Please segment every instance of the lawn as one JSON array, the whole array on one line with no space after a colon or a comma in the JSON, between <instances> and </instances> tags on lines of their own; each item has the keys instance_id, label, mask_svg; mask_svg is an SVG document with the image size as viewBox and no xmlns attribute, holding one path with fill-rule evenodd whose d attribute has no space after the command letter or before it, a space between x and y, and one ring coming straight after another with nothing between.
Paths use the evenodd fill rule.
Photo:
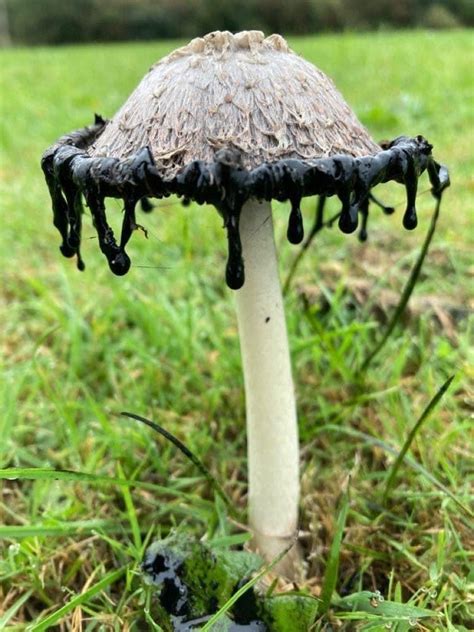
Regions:
<instances>
[{"instance_id":1,"label":"lawn","mask_svg":"<svg viewBox=\"0 0 474 632\"><path fill-rule=\"evenodd\" d=\"M168 199L158 204L153 214L140 217L150 236L134 235L129 250L134 265L127 277L113 277L98 249L89 217L85 221L83 254L87 268L82 274L58 252L59 238L52 224L50 199L38 164L42 151L62 134L90 123L95 112L111 117L153 62L177 46L177 42L1 50L1 293L0 468L23 468L20 478L0 481L0 630L127 630L152 629L153 592L143 584L138 572L146 543L177 528L216 543L245 542L245 531L230 519L206 479L176 448L144 427L117 414L124 409L152 418L188 445L221 484L245 524L246 478L243 384L232 292L224 285L225 237L216 211ZM329 74L376 140L422 134L434 145L434 157L450 167L452 185L445 196L436 233L405 317L362 377L356 371L382 334L420 249L435 207L426 176L420 185L418 230L408 233L400 226L405 196L402 186L380 188L377 195L398 210L393 216L373 215L366 244L335 230L322 231L301 261L285 298L300 421L302 478L301 528L310 578L302 591L319 597L342 505L348 509L331 609L315 621L314 629L375 629L464 630L469 628L468 602L473 586L472 559L472 395L469 353L472 342L473 152L472 31L365 34L292 39L292 48ZM432 611L430 617L405 621L343 611L339 598L364 590L378 592L386 599ZM416 433L387 498L383 496L391 466L424 409L451 375L456 376L445 394ZM283 280L298 250L285 241L287 204L275 205L275 219ZM25 476L25 468L57 468L91 475L63 475L59 481L40 471ZM314 200L302 204L308 226L312 219ZM109 201L110 208L120 222L120 203Z\"/></svg>"}]
</instances>

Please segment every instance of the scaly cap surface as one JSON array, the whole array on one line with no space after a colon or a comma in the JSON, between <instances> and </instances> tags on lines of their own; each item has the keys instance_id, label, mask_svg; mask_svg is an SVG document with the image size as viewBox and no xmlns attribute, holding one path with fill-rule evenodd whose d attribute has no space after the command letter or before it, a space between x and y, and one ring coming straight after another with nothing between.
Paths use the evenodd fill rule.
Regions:
<instances>
[{"instance_id":1,"label":"scaly cap surface","mask_svg":"<svg viewBox=\"0 0 474 632\"><path fill-rule=\"evenodd\" d=\"M371 138L330 80L323 72L294 53L280 35L266 37L259 31L248 31L235 34L228 32L213 32L176 50L155 64L106 127L88 153L95 157L127 158L144 146L149 146L154 159L171 175L194 160L212 161L217 150L233 146L241 152L242 165L247 168L285 158L301 159L326 157L341 153L354 156L363 156L377 153L381 149Z\"/></svg>"}]
</instances>

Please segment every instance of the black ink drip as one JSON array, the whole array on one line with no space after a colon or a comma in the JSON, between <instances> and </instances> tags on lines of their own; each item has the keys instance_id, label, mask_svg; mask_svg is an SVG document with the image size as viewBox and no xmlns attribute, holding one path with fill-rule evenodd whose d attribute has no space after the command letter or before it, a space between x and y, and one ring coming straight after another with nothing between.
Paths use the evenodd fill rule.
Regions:
<instances>
[{"instance_id":1,"label":"black ink drip","mask_svg":"<svg viewBox=\"0 0 474 632\"><path fill-rule=\"evenodd\" d=\"M362 217L361 226L358 237L360 242L365 242L368 236L367 229L367 225L369 213L369 199L368 197L360 203L359 210Z\"/></svg>"},{"instance_id":2,"label":"black ink drip","mask_svg":"<svg viewBox=\"0 0 474 632\"><path fill-rule=\"evenodd\" d=\"M432 147L421 135L414 138L400 137L385 145L377 155L355 158L347 155L305 160L286 159L264 164L250 170L242 168L240 152L233 148L224 148L215 153L214 162L193 161L172 177L167 176L164 168L156 165L149 147L142 148L133 157L123 160L112 158L91 158L86 150L102 132L106 122L97 115L94 124L60 138L42 157L42 167L52 200L53 221L62 238L60 249L65 257L77 256L78 268L85 268L80 255L82 196L86 201L92 214L101 249L108 261L110 269L117 275L124 275L131 266L125 248L134 230L139 227L135 219L135 206L139 201L143 210L150 211L149 197L162 198L174 194L180 196L185 205L190 200L215 206L223 217L228 243L228 258L226 266L226 280L229 287L236 290L243 286L245 276L239 228L240 211L248 199L291 201L287 235L291 243L301 243L304 237L303 220L300 209L301 197L318 195L321 201L310 235L323 224L323 205L326 197L337 196L342 205L338 220L339 227L345 234L356 231L361 214L360 240L367 240L368 205L370 200L389 215L395 209L385 206L372 195L371 189L380 183L394 181L404 184L408 203L403 218L403 226L410 231L417 226L416 200L418 178L427 169L434 197L438 196L450 184L447 169L438 164L431 155ZM105 197L123 198L125 209L119 245L107 221L104 202Z\"/></svg>"},{"instance_id":3,"label":"black ink drip","mask_svg":"<svg viewBox=\"0 0 474 632\"><path fill-rule=\"evenodd\" d=\"M302 242L304 237L304 233L303 220L300 208L300 199L291 199L291 212L289 218L287 233L287 237L289 242L293 244L298 244Z\"/></svg>"}]
</instances>

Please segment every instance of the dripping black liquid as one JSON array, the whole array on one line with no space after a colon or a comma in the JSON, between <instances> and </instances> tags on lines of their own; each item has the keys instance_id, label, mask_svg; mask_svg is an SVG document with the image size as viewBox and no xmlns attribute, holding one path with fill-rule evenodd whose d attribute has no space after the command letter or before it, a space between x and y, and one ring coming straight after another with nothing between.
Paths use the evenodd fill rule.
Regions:
<instances>
[{"instance_id":1,"label":"dripping black liquid","mask_svg":"<svg viewBox=\"0 0 474 632\"><path fill-rule=\"evenodd\" d=\"M76 256L78 268L84 270L84 264L80 253L81 239L82 203L84 199L92 215L101 250L106 257L111 271L118 275L127 274L131 263L125 249L132 234L138 227L135 216L136 205L140 202L144 210L150 210L148 197L161 198L174 194L184 199L215 205L223 219L228 241L228 256L226 268L226 283L233 290L239 289L244 283L245 275L239 229L239 220L242 207L249 199L291 201L287 234L288 240L296 245L304 239L303 218L299 207L303 196L320 196L319 219L323 224L324 199L336 195L342 204L338 224L343 233L353 233L357 228L361 217L360 240L366 240L370 202L388 212L393 210L382 205L371 193L372 188L381 183L395 181L405 186L407 202L402 224L410 231L418 225L415 204L419 176L427 170L434 197L440 198L443 190L450 184L447 169L432 159L432 146L421 135L415 138L401 137L382 145L379 153L359 158L343 155L307 160L285 159L263 164L251 170L242 167L240 154L235 148L217 150L213 162L193 161L173 176L167 176L165 168L154 160L149 147L144 147L129 159L91 158L86 151L104 129L106 121L97 115L94 124L63 136L42 155L42 167L52 200L54 224L62 236L61 253L67 257ZM104 201L107 196L124 200L124 214L120 238L118 242L107 220Z\"/></svg>"}]
</instances>

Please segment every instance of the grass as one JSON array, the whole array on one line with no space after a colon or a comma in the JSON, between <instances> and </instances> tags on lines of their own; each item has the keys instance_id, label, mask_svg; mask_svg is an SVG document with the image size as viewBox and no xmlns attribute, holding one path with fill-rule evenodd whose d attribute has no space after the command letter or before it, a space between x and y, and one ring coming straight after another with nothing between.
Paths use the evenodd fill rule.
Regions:
<instances>
[{"instance_id":1,"label":"grass","mask_svg":"<svg viewBox=\"0 0 474 632\"><path fill-rule=\"evenodd\" d=\"M128 630L151 629L150 592L136 572L147 542L177 527L211 540L238 534L205 478L173 446L118 412L128 410L153 419L187 444L222 485L244 521L246 481L243 386L232 294L224 285L225 238L215 211L163 201L151 216L142 217L151 237L135 234L129 250L135 265L126 278L111 277L86 220L83 254L88 268L81 274L58 253L59 238L52 226L50 203L39 165L40 153L60 135L90 122L94 111L111 116L152 63L175 46L175 42L1 51L2 74L1 295L0 467L62 469L84 474L21 476L0 482L0 629ZM392 310L388 296L400 293L428 229L434 202L427 193L419 197L420 228L408 234L400 227L404 195L401 187L386 187L377 194L398 209L394 217L373 217L366 245L330 229L322 232L302 261L286 302L299 410L302 451L302 528L309 564L311 594L320 595L327 562L338 577L324 577L324 604L328 606L328 586L335 587L330 606L313 628L381 629L375 605L353 614L340 605L351 594L378 590L384 599L435 612L435 618L414 618L412 630L461 630L469 628L469 595L472 590L472 522L470 517L472 422L469 358L473 226L469 201L472 194L472 31L444 33L417 32L317 37L291 40L292 47L327 72L377 139L422 133L434 144L436 158L450 166L453 187L447 192L435 236L412 300L414 307L371 364L361 386L355 372L381 335ZM284 240L286 208L282 203L275 208L282 270L288 269L296 251ZM415 424L450 375L456 374L452 386L422 426ZM350 474L350 497L341 522L340 496ZM398 473L385 505L383 495L394 462ZM405 630L410 624L386 617L393 630ZM315 202L306 199L303 209L310 222ZM402 464L395 459L404 445L408 452ZM120 220L119 203L108 204Z\"/></svg>"}]
</instances>

